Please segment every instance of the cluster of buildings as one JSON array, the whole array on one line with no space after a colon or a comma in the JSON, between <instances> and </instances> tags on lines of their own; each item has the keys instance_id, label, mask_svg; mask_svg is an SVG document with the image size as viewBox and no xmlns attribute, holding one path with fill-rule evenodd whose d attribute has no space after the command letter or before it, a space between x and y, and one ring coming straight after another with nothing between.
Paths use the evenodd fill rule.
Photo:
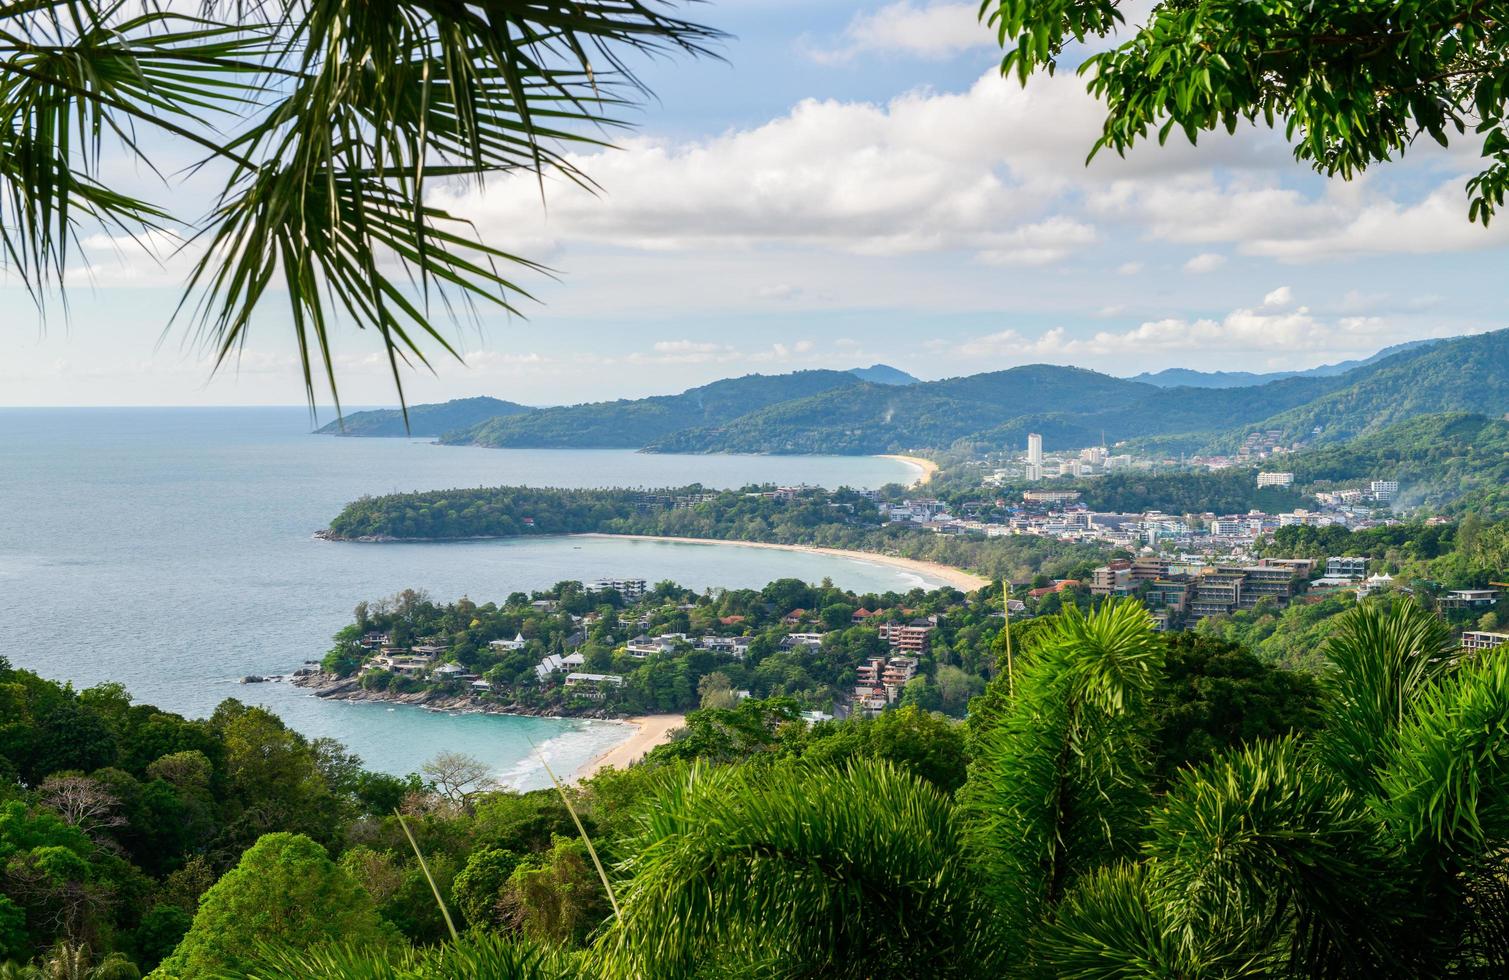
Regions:
<instances>
[{"instance_id":1,"label":"cluster of buildings","mask_svg":"<svg viewBox=\"0 0 1509 980\"><path fill-rule=\"evenodd\" d=\"M1303 448L1304 440L1287 441L1279 428L1249 432L1235 453L1228 455L1197 455L1187 460L1189 464L1216 470L1239 466L1250 466Z\"/></svg>"},{"instance_id":2,"label":"cluster of buildings","mask_svg":"<svg viewBox=\"0 0 1509 980\"><path fill-rule=\"evenodd\" d=\"M1397 498L1399 491L1398 481L1386 480L1372 480L1364 487L1343 489L1332 491L1318 491L1315 495L1317 502L1322 508L1337 509L1344 509L1352 507L1385 505L1393 503Z\"/></svg>"},{"instance_id":3,"label":"cluster of buildings","mask_svg":"<svg viewBox=\"0 0 1509 980\"><path fill-rule=\"evenodd\" d=\"M1141 461L1128 454L1113 454L1104 445L1045 455L1040 434L1032 433L1028 435L1026 452L985 477L986 485L997 486L1014 480L1039 481L1060 478L1083 478L1099 476L1109 471L1151 465L1149 461Z\"/></svg>"},{"instance_id":4,"label":"cluster of buildings","mask_svg":"<svg viewBox=\"0 0 1509 980\"><path fill-rule=\"evenodd\" d=\"M1089 589L1094 596L1140 595L1160 630L1193 624L1206 617L1253 609L1266 598L1283 607L1304 587L1315 567L1310 559L1263 559L1254 564L1209 564L1197 558L1170 559L1154 556L1115 560L1093 571Z\"/></svg>"},{"instance_id":5,"label":"cluster of buildings","mask_svg":"<svg viewBox=\"0 0 1509 980\"><path fill-rule=\"evenodd\" d=\"M878 623L877 634L891 647L888 656L872 656L856 670L855 688L850 703L850 713L869 716L878 714L897 701L907 683L917 675L920 659L929 649L931 635L937 627L938 620L936 615L903 623ZM864 609L855 613L857 623L862 612L867 617L873 615Z\"/></svg>"}]
</instances>

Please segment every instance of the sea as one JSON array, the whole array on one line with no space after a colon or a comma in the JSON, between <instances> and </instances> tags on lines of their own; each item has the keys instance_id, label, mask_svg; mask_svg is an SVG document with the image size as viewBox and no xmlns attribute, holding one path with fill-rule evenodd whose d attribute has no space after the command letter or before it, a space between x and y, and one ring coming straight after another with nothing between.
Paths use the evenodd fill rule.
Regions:
<instances>
[{"instance_id":1,"label":"sea","mask_svg":"<svg viewBox=\"0 0 1509 980\"><path fill-rule=\"evenodd\" d=\"M704 485L719 489L759 482L866 488L915 478L914 466L878 457L663 455L613 450L503 450L440 446L426 439L316 437L306 408L278 408L0 409L0 657L79 688L118 680L140 701L193 717L207 715L226 697L266 706L307 737L336 737L373 769L404 775L441 751L462 751L488 762L502 783L521 790L547 786L546 763L558 774L569 774L630 734L622 723L430 711L410 706L322 701L287 683L242 684L247 675L283 675L323 655L358 603L414 587L444 602L464 596L481 603L567 580L625 577L673 580L691 588L758 587L780 576L833 582L863 592L942 584L886 565L843 557L704 544L566 537L444 543L367 544L327 542L313 537L353 498L390 492L509 484L564 487Z\"/></svg>"}]
</instances>

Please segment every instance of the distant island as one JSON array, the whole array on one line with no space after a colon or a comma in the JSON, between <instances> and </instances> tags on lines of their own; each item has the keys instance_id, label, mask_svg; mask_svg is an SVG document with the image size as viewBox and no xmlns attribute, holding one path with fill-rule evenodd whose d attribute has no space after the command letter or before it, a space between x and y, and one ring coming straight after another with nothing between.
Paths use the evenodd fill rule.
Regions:
<instances>
[{"instance_id":1,"label":"distant island","mask_svg":"<svg viewBox=\"0 0 1509 980\"><path fill-rule=\"evenodd\" d=\"M1256 435L1275 445L1331 446L1378 433L1392 425L1433 414L1469 412L1492 417L1509 412L1509 330L1394 347L1361 361L1278 375L1166 371L1129 380L1078 368L1038 364L958 378L924 382L884 364L848 371L814 370L726 379L675 394L542 408L477 398L410 408L410 433L450 444L497 448L612 448L678 453L849 454L1000 452L1020 449L1034 432L1049 450L1115 444L1169 457L1234 451ZM402 435L401 413L388 411L356 413L319 431L333 435Z\"/></svg>"}]
</instances>

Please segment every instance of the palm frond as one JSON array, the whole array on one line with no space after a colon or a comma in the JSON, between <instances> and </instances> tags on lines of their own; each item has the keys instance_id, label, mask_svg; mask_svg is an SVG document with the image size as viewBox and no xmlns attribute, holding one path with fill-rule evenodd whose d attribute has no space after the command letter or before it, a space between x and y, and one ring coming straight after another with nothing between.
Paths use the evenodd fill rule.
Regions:
<instances>
[{"instance_id":1,"label":"palm frond","mask_svg":"<svg viewBox=\"0 0 1509 980\"><path fill-rule=\"evenodd\" d=\"M1038 638L1036 654L1029 666L1019 668L1015 696L994 728L976 732L969 778L959 795L969 853L985 875L985 890L992 904L1004 914L1006 930L1024 944L1034 928L1079 876L1134 852L1147 802L1147 732L1142 729L1141 709L1155 681L1164 650L1145 610L1136 601L1107 602L1088 615L1069 608Z\"/></svg>"},{"instance_id":2,"label":"palm frond","mask_svg":"<svg viewBox=\"0 0 1509 980\"><path fill-rule=\"evenodd\" d=\"M428 366L433 352L460 356L445 328L488 307L516 315L527 294L508 273L536 276L543 267L485 242L474 227L431 203L431 184L525 174L544 188L547 174L592 189L564 148L606 146L605 134L624 125L618 113L644 91L624 57L677 52L706 56L721 34L672 15L673 5L637 0L391 0L206 0L194 18L151 3L34 0L0 6L0 254L38 299L64 279L82 222L134 237L163 227L203 247L180 310L190 309L218 370L243 350L252 322L272 292L286 292L311 406L322 383L339 404L335 342L340 324L376 332L401 402L404 369ZM151 168L153 160L137 133L146 128L204 152L189 175L209 169L226 174L217 205L198 220L108 190L98 180L103 142L111 139ZM175 188L185 175L163 175Z\"/></svg>"},{"instance_id":3,"label":"palm frond","mask_svg":"<svg viewBox=\"0 0 1509 980\"><path fill-rule=\"evenodd\" d=\"M511 980L571 980L582 975L578 957L513 938L494 935L468 935L444 945L423 949L404 947L374 949L369 946L336 945L311 948L266 946L246 957L249 964L238 972L225 975L227 980L416 980L422 978L507 978Z\"/></svg>"},{"instance_id":4,"label":"palm frond","mask_svg":"<svg viewBox=\"0 0 1509 980\"><path fill-rule=\"evenodd\" d=\"M596 946L607 976L688 977L716 962L751 963L779 976L885 977L997 975L1010 953L990 931L967 859L960 848L952 804L943 794L917 778L884 763L866 761L840 771L819 767L786 767L751 772L735 768L666 769L623 870L632 877L620 888L621 915Z\"/></svg>"},{"instance_id":5,"label":"palm frond","mask_svg":"<svg viewBox=\"0 0 1509 980\"><path fill-rule=\"evenodd\" d=\"M1341 617L1324 650L1329 660L1327 723L1320 734L1319 749L1328 767L1358 794L1367 795L1377 791L1377 772L1394 746L1399 727L1414 711L1414 702L1453 667L1457 647L1449 626L1437 616L1410 600L1393 604L1365 603Z\"/></svg>"},{"instance_id":6,"label":"palm frond","mask_svg":"<svg viewBox=\"0 0 1509 980\"><path fill-rule=\"evenodd\" d=\"M1314 763L1301 743L1288 738L1272 743L1258 743L1185 773L1149 819L1150 837L1144 849L1150 863L1150 886L1167 928L1199 975L1216 975L1257 965L1264 971L1315 976L1354 975L1397 968L1398 929L1404 920L1401 868L1393 861L1369 807L1331 774Z\"/></svg>"}]
</instances>

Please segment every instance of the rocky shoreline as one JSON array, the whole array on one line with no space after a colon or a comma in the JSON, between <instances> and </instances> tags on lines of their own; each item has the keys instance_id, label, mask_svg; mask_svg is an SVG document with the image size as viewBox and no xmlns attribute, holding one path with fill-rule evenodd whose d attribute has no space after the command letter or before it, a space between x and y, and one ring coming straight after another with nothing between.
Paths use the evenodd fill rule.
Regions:
<instances>
[{"instance_id":1,"label":"rocky shoreline","mask_svg":"<svg viewBox=\"0 0 1509 980\"><path fill-rule=\"evenodd\" d=\"M316 696L323 699L359 702L381 702L411 705L431 710L536 717L558 717L599 720L622 720L626 716L604 708L593 708L565 714L558 709L485 701L467 693L448 693L434 689L404 693L364 690L356 678L314 671L295 675L289 679L296 686L308 689Z\"/></svg>"}]
</instances>

